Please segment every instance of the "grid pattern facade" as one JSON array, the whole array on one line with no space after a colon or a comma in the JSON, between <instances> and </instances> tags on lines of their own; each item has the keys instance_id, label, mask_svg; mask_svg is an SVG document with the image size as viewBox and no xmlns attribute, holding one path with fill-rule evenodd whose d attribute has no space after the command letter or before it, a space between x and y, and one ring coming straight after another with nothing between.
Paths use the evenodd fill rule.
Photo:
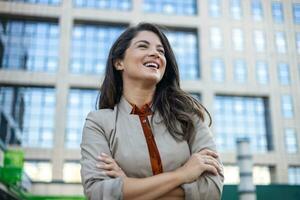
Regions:
<instances>
[{"instance_id":1,"label":"grid pattern facade","mask_svg":"<svg viewBox=\"0 0 300 200\"><path fill-rule=\"evenodd\" d=\"M72 50L70 72L78 74L96 74L103 75L105 70L106 60L110 48L112 44L115 40L120 34L123 28L119 26L112 26L90 25L75 24L72 34Z\"/></svg>"},{"instance_id":2,"label":"grid pattern facade","mask_svg":"<svg viewBox=\"0 0 300 200\"><path fill-rule=\"evenodd\" d=\"M0 111L12 116L13 121L17 122L25 155L26 164L25 168L34 182L32 192L37 193L46 191L50 194L82 194L82 188L80 184L79 168L81 131L86 115L90 110L94 110L97 99L97 91L102 81L108 49L117 36L128 26L143 21L150 21L167 27L166 34L174 50L178 62L183 90L196 95L211 113L213 120L212 130L224 163L229 175L237 173L234 155L235 139L240 136L248 136L251 140L252 149L254 153L255 179L259 184L278 183L299 184L299 177L300 159L298 152L300 128L300 0L204 0L190 0L186 1L168 0L161 1L151 0L93 0L89 1L77 0L34 0L8 1L0 0ZM66 182L66 190L58 189L50 183L46 186L38 183L42 181L47 182ZM0 123L4 120L1 114Z\"/></svg>"},{"instance_id":3,"label":"grid pattern facade","mask_svg":"<svg viewBox=\"0 0 300 200\"><path fill-rule=\"evenodd\" d=\"M250 150L253 152L266 152L268 149L268 140L267 136L266 119L268 116L265 100L263 98L251 97L222 96L219 95L215 97L214 104L214 113L216 141L218 149L222 152L227 151L234 151L236 146L235 143L236 139L241 138L249 137L251 142L252 149Z\"/></svg>"},{"instance_id":4,"label":"grid pattern facade","mask_svg":"<svg viewBox=\"0 0 300 200\"><path fill-rule=\"evenodd\" d=\"M59 34L58 25L55 23L32 21L26 21L5 19L1 19L1 27L0 29L2 37L4 47L3 57L1 65L1 68L16 69L21 69L30 71L51 72L55 72L58 66L58 55L59 43L58 45Z\"/></svg>"},{"instance_id":5,"label":"grid pattern facade","mask_svg":"<svg viewBox=\"0 0 300 200\"><path fill-rule=\"evenodd\" d=\"M66 131L65 146L68 148L73 148L77 149L79 147L81 140L81 136L83 127L85 120L85 118L92 108L95 108L98 92L97 90L75 89L71 89L69 92L68 101L68 105L67 124Z\"/></svg>"}]
</instances>

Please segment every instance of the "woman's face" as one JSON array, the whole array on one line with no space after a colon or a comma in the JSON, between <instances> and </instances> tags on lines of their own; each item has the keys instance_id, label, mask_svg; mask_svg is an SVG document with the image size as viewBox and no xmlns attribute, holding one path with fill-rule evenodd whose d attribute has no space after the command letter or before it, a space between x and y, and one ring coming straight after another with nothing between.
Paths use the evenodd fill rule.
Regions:
<instances>
[{"instance_id":1,"label":"woman's face","mask_svg":"<svg viewBox=\"0 0 300 200\"><path fill-rule=\"evenodd\" d=\"M150 31L140 31L132 40L129 46L125 52L124 59L116 62L115 65L116 69L122 71L122 77L125 84L129 81L136 81L141 82L148 85L150 84L155 86L162 78L164 74L166 67L166 59L164 53L164 49L162 44L158 36L154 33Z\"/></svg>"}]
</instances>

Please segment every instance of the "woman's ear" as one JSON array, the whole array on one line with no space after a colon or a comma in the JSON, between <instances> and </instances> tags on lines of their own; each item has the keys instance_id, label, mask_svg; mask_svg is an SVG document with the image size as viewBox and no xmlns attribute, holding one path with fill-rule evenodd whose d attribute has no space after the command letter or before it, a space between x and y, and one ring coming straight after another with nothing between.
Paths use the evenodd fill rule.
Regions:
<instances>
[{"instance_id":1,"label":"woman's ear","mask_svg":"<svg viewBox=\"0 0 300 200\"><path fill-rule=\"evenodd\" d=\"M119 70L120 71L124 69L124 66L122 60L116 60L114 63L114 68L115 66L116 70Z\"/></svg>"}]
</instances>

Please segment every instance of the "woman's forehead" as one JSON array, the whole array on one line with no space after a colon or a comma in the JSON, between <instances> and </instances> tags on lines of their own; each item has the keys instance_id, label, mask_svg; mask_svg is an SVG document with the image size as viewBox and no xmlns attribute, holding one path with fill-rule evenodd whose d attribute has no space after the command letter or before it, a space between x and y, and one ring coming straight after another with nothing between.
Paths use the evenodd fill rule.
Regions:
<instances>
[{"instance_id":1,"label":"woman's forehead","mask_svg":"<svg viewBox=\"0 0 300 200\"><path fill-rule=\"evenodd\" d=\"M142 42L143 41L147 41L151 43L156 43L158 45L162 45L162 43L158 35L155 33L151 31L147 31L146 30L138 32L136 36L132 39L132 44L133 44L140 41Z\"/></svg>"}]
</instances>

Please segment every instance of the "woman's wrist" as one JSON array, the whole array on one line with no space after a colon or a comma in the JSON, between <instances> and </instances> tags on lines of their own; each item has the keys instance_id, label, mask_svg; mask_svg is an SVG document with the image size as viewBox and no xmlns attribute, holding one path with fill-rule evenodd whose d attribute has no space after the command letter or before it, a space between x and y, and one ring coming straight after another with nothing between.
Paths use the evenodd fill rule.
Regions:
<instances>
[{"instance_id":1,"label":"woman's wrist","mask_svg":"<svg viewBox=\"0 0 300 200\"><path fill-rule=\"evenodd\" d=\"M186 183L186 177L182 170L179 168L178 169L172 172L174 177L175 177L176 181L180 184L179 185L185 184L183 183Z\"/></svg>"}]
</instances>

